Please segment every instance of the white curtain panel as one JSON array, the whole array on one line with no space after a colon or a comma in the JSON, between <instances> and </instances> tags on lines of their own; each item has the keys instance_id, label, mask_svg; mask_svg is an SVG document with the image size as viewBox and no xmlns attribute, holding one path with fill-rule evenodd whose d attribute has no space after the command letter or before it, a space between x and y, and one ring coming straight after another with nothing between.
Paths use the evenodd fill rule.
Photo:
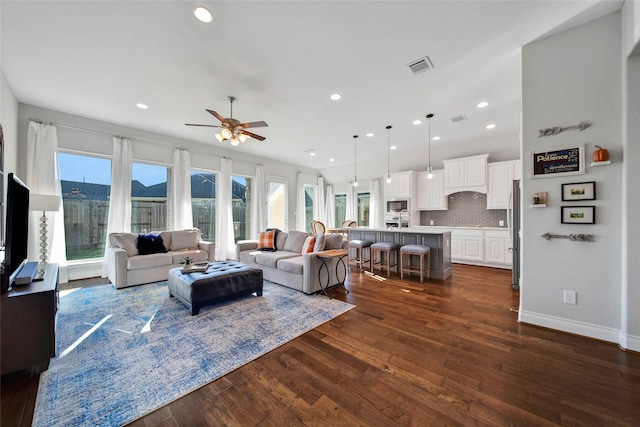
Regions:
<instances>
[{"instance_id":1,"label":"white curtain panel","mask_svg":"<svg viewBox=\"0 0 640 427\"><path fill-rule=\"evenodd\" d=\"M357 220L353 185L349 184L347 188L346 203L345 216L345 220ZM343 224L338 224L339 227Z\"/></svg>"},{"instance_id":2,"label":"white curtain panel","mask_svg":"<svg viewBox=\"0 0 640 427\"><path fill-rule=\"evenodd\" d=\"M326 224L327 228L334 228L338 226L335 222L335 202L334 195L330 184L326 189L326 193L325 214Z\"/></svg>"},{"instance_id":3,"label":"white curtain panel","mask_svg":"<svg viewBox=\"0 0 640 427\"><path fill-rule=\"evenodd\" d=\"M297 175L296 200L296 225L295 230L301 231L305 231L305 202L304 183L303 174L299 171Z\"/></svg>"},{"instance_id":4,"label":"white curtain panel","mask_svg":"<svg viewBox=\"0 0 640 427\"><path fill-rule=\"evenodd\" d=\"M370 223L369 226L373 228L379 229L383 228L383 224L381 210L380 206L381 202L381 198L380 179L372 179L371 182L370 207L369 220Z\"/></svg>"},{"instance_id":5,"label":"white curtain panel","mask_svg":"<svg viewBox=\"0 0 640 427\"><path fill-rule=\"evenodd\" d=\"M115 232L131 232L131 190L132 168L132 154L131 141L127 138L117 137L113 137L113 151L111 167L111 185L107 229L107 234ZM103 263L102 277L107 277L106 263ZM105 256L108 245L108 239L105 243Z\"/></svg>"},{"instance_id":6,"label":"white curtain panel","mask_svg":"<svg viewBox=\"0 0 640 427\"><path fill-rule=\"evenodd\" d=\"M318 213L317 218L318 220L323 222L326 226L327 220L326 222L325 202L324 179L321 175L318 179L318 185L317 183L318 188L317 203L318 203L317 210Z\"/></svg>"},{"instance_id":7,"label":"white curtain panel","mask_svg":"<svg viewBox=\"0 0 640 427\"><path fill-rule=\"evenodd\" d=\"M232 159L224 157L221 158L220 179L217 185L217 191L216 202L217 206L216 219L216 236L215 241L216 259L221 261L229 259L235 259L235 246L232 211Z\"/></svg>"},{"instance_id":8,"label":"white curtain panel","mask_svg":"<svg viewBox=\"0 0 640 427\"><path fill-rule=\"evenodd\" d=\"M30 187L30 194L43 194L54 195L62 198L62 193L57 159L58 143L56 126L30 121L28 130L27 151L28 164L26 184ZM48 261L59 264L59 281L66 284L67 280L64 217L64 209L62 203L58 212L46 212L47 220L47 243L49 248ZM38 261L40 249L39 235L41 211L32 211L29 220L28 261Z\"/></svg>"},{"instance_id":9,"label":"white curtain panel","mask_svg":"<svg viewBox=\"0 0 640 427\"><path fill-rule=\"evenodd\" d=\"M265 230L267 225L266 218L266 207L267 201L266 190L266 186L264 174L264 168L262 164L258 164L256 167L256 174L252 206L253 212L252 216L253 220L252 226L254 238L258 239L260 232Z\"/></svg>"},{"instance_id":10,"label":"white curtain panel","mask_svg":"<svg viewBox=\"0 0 640 427\"><path fill-rule=\"evenodd\" d=\"M172 199L173 203L172 216L174 230L180 230L193 228L192 206L191 193L191 178L190 171L191 167L190 154L186 149L178 148L174 150L173 161L172 186Z\"/></svg>"}]
</instances>

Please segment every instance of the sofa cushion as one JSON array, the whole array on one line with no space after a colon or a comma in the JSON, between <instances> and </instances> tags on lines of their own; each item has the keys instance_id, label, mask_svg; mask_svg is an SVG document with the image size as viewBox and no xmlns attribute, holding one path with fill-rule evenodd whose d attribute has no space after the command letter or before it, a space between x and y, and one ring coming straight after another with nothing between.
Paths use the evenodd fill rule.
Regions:
<instances>
[{"instance_id":1,"label":"sofa cushion","mask_svg":"<svg viewBox=\"0 0 640 427\"><path fill-rule=\"evenodd\" d=\"M322 234L316 236L315 244L313 250L313 252L319 252L324 250L325 248L325 236L326 235Z\"/></svg>"},{"instance_id":2,"label":"sofa cushion","mask_svg":"<svg viewBox=\"0 0 640 427\"><path fill-rule=\"evenodd\" d=\"M284 250L284 247L286 243L286 241L288 237L288 233L281 231L279 231L276 235L276 249L279 250Z\"/></svg>"},{"instance_id":3,"label":"sofa cushion","mask_svg":"<svg viewBox=\"0 0 640 427\"><path fill-rule=\"evenodd\" d=\"M171 249L172 251L188 249L198 249L199 234L199 230L195 229L190 230L172 231L172 242Z\"/></svg>"},{"instance_id":4,"label":"sofa cushion","mask_svg":"<svg viewBox=\"0 0 640 427\"><path fill-rule=\"evenodd\" d=\"M291 273L296 274L302 275L303 273L304 257L302 256L295 257L278 260L277 264L277 268L280 270Z\"/></svg>"},{"instance_id":5,"label":"sofa cushion","mask_svg":"<svg viewBox=\"0 0 640 427\"><path fill-rule=\"evenodd\" d=\"M301 253L306 237L310 235L310 233L303 232L299 231L289 231L287 239L283 249L284 251L295 252L299 254Z\"/></svg>"},{"instance_id":6,"label":"sofa cushion","mask_svg":"<svg viewBox=\"0 0 640 427\"><path fill-rule=\"evenodd\" d=\"M170 231L162 231L158 232L152 232L155 234L160 234L163 240L163 243L165 247L166 251L167 251L171 250L172 238L171 240L172 232Z\"/></svg>"},{"instance_id":7,"label":"sofa cushion","mask_svg":"<svg viewBox=\"0 0 640 427\"><path fill-rule=\"evenodd\" d=\"M327 234L329 235L325 235L325 245L324 250L342 249L343 241L344 237L340 234Z\"/></svg>"},{"instance_id":8,"label":"sofa cushion","mask_svg":"<svg viewBox=\"0 0 640 427\"><path fill-rule=\"evenodd\" d=\"M133 233L111 233L111 239L116 246L123 249L127 252L127 257L130 257L138 255L138 250L136 242L137 238L137 234Z\"/></svg>"},{"instance_id":9,"label":"sofa cushion","mask_svg":"<svg viewBox=\"0 0 640 427\"><path fill-rule=\"evenodd\" d=\"M140 255L132 256L127 259L127 270L133 270L146 268L150 268L168 265L172 265L172 255L169 253L155 253L157 254Z\"/></svg>"},{"instance_id":10,"label":"sofa cushion","mask_svg":"<svg viewBox=\"0 0 640 427\"><path fill-rule=\"evenodd\" d=\"M312 235L308 235L310 236L307 236L304 242L303 247L301 251L302 254L307 253L313 252L315 244L316 238L316 236Z\"/></svg>"},{"instance_id":11,"label":"sofa cushion","mask_svg":"<svg viewBox=\"0 0 640 427\"><path fill-rule=\"evenodd\" d=\"M259 236L258 246L257 249L261 251L272 251L272 252L276 250L276 235L277 233L275 229L271 229L260 233Z\"/></svg>"},{"instance_id":12,"label":"sofa cushion","mask_svg":"<svg viewBox=\"0 0 640 427\"><path fill-rule=\"evenodd\" d=\"M163 253L167 251L163 243L163 240L160 234L150 234L138 234L137 239L137 244L138 254L143 255L157 253Z\"/></svg>"},{"instance_id":13,"label":"sofa cushion","mask_svg":"<svg viewBox=\"0 0 640 427\"><path fill-rule=\"evenodd\" d=\"M208 253L206 250L194 249L191 250L185 249L181 250L168 252L172 257L171 264L179 264L183 263L183 259L188 256L190 258L195 262L208 260Z\"/></svg>"},{"instance_id":14,"label":"sofa cushion","mask_svg":"<svg viewBox=\"0 0 640 427\"><path fill-rule=\"evenodd\" d=\"M255 264L262 265L268 267L277 268L277 262L282 259L295 257L297 256L301 256L300 252L295 253L286 251L278 251L274 252L260 252L256 255L255 260Z\"/></svg>"},{"instance_id":15,"label":"sofa cushion","mask_svg":"<svg viewBox=\"0 0 640 427\"><path fill-rule=\"evenodd\" d=\"M256 256L262 252L258 251L254 251L246 250L248 251L243 251L239 253L239 261L244 263L255 264L256 264Z\"/></svg>"}]
</instances>

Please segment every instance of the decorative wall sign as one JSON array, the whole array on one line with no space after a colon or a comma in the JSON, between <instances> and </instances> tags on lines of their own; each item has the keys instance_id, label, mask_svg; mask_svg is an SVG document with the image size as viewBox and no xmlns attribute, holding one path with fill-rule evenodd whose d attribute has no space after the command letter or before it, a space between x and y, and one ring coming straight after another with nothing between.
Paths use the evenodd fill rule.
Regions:
<instances>
[{"instance_id":1,"label":"decorative wall sign","mask_svg":"<svg viewBox=\"0 0 640 427\"><path fill-rule=\"evenodd\" d=\"M574 183L562 184L562 201L594 200L596 199L596 191L595 182L583 182L579 183Z\"/></svg>"},{"instance_id":2,"label":"decorative wall sign","mask_svg":"<svg viewBox=\"0 0 640 427\"><path fill-rule=\"evenodd\" d=\"M535 152L531 153L531 178L550 177L554 177L568 175L584 174L584 146L580 145L572 147Z\"/></svg>"},{"instance_id":3,"label":"decorative wall sign","mask_svg":"<svg viewBox=\"0 0 640 427\"><path fill-rule=\"evenodd\" d=\"M566 224L595 224L595 206L562 206L561 209L561 223Z\"/></svg>"},{"instance_id":4,"label":"decorative wall sign","mask_svg":"<svg viewBox=\"0 0 640 427\"><path fill-rule=\"evenodd\" d=\"M541 237L547 240L558 239L567 239L572 241L576 241L593 242L594 240L594 236L590 234L576 234L562 235L546 233L539 237Z\"/></svg>"},{"instance_id":5,"label":"decorative wall sign","mask_svg":"<svg viewBox=\"0 0 640 427\"><path fill-rule=\"evenodd\" d=\"M553 127L539 130L539 137L549 136L556 135L564 131L573 130L579 130L581 131L591 126L591 124L586 122L581 122L577 125L566 127Z\"/></svg>"}]
</instances>

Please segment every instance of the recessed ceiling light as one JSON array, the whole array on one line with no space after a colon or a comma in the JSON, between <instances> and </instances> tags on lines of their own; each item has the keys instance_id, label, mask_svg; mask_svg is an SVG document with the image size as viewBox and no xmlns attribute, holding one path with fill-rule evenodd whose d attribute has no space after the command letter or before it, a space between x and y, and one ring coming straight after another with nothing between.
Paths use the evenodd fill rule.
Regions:
<instances>
[{"instance_id":1,"label":"recessed ceiling light","mask_svg":"<svg viewBox=\"0 0 640 427\"><path fill-rule=\"evenodd\" d=\"M477 108L484 108L488 106L490 104L486 101L483 101L477 104Z\"/></svg>"},{"instance_id":2,"label":"recessed ceiling light","mask_svg":"<svg viewBox=\"0 0 640 427\"><path fill-rule=\"evenodd\" d=\"M342 95L338 93L335 93L330 96L330 99L336 101L341 99L342 97Z\"/></svg>"},{"instance_id":3,"label":"recessed ceiling light","mask_svg":"<svg viewBox=\"0 0 640 427\"><path fill-rule=\"evenodd\" d=\"M439 136L434 136L432 139L432 140L437 141L441 139L441 137Z\"/></svg>"},{"instance_id":4,"label":"recessed ceiling light","mask_svg":"<svg viewBox=\"0 0 640 427\"><path fill-rule=\"evenodd\" d=\"M317 154L313 151L312 151L308 154L311 156L315 156Z\"/></svg>"},{"instance_id":5,"label":"recessed ceiling light","mask_svg":"<svg viewBox=\"0 0 640 427\"><path fill-rule=\"evenodd\" d=\"M391 151L392 150L394 150L398 147L394 145L393 145L389 147Z\"/></svg>"},{"instance_id":6,"label":"recessed ceiling light","mask_svg":"<svg viewBox=\"0 0 640 427\"><path fill-rule=\"evenodd\" d=\"M334 158L330 158L329 161L329 162L333 162L336 160Z\"/></svg>"},{"instance_id":7,"label":"recessed ceiling light","mask_svg":"<svg viewBox=\"0 0 640 427\"><path fill-rule=\"evenodd\" d=\"M496 126L496 125L492 123L490 125L489 123L486 127L486 129L491 130L497 127Z\"/></svg>"},{"instance_id":8,"label":"recessed ceiling light","mask_svg":"<svg viewBox=\"0 0 640 427\"><path fill-rule=\"evenodd\" d=\"M366 134L366 137L373 137L374 135L374 134L370 132Z\"/></svg>"},{"instance_id":9,"label":"recessed ceiling light","mask_svg":"<svg viewBox=\"0 0 640 427\"><path fill-rule=\"evenodd\" d=\"M146 104L142 103L137 103L136 106L137 107L140 109L141 109L145 110L149 108Z\"/></svg>"},{"instance_id":10,"label":"recessed ceiling light","mask_svg":"<svg viewBox=\"0 0 640 427\"><path fill-rule=\"evenodd\" d=\"M197 6L199 7L194 8L193 12L195 17L200 21L204 23L208 23L212 21L213 17L211 13L206 7L202 6Z\"/></svg>"},{"instance_id":11,"label":"recessed ceiling light","mask_svg":"<svg viewBox=\"0 0 640 427\"><path fill-rule=\"evenodd\" d=\"M411 123L414 125L418 125L422 124L422 120L418 119L415 120Z\"/></svg>"}]
</instances>

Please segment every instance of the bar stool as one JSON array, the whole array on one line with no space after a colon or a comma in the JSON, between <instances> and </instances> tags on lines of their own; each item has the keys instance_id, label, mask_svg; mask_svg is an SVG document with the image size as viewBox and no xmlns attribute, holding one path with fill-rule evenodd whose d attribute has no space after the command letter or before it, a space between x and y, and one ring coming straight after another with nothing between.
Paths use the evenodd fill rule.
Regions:
<instances>
[{"instance_id":1,"label":"bar stool","mask_svg":"<svg viewBox=\"0 0 640 427\"><path fill-rule=\"evenodd\" d=\"M387 276L390 276L391 267L395 267L397 274L398 266L398 250L400 246L398 244L390 242L377 242L372 244L370 248L371 254L371 272L374 273L375 266L379 266L382 273L385 268L384 258L383 254L386 254L386 261ZM394 254L394 259L395 263L392 264L392 254ZM376 254L379 254L379 261L376 261Z\"/></svg>"},{"instance_id":2,"label":"bar stool","mask_svg":"<svg viewBox=\"0 0 640 427\"><path fill-rule=\"evenodd\" d=\"M409 245L405 245L400 248L400 261L401 279L403 279L404 272L411 273L420 273L420 282L423 283L424 261L425 255L427 259L426 268L428 280L430 277L430 247L422 245L416 245L413 244ZM418 269L411 267L411 255L415 255L420 257L420 263ZM406 267L404 263L404 255L409 255L409 262Z\"/></svg>"},{"instance_id":3,"label":"bar stool","mask_svg":"<svg viewBox=\"0 0 640 427\"><path fill-rule=\"evenodd\" d=\"M362 273L363 264L369 264L369 267L371 267L371 248L372 242L364 240L349 240L349 249L355 249L355 257L350 257L349 260L354 262L359 268ZM368 257L364 258L365 254L369 255Z\"/></svg>"}]
</instances>

